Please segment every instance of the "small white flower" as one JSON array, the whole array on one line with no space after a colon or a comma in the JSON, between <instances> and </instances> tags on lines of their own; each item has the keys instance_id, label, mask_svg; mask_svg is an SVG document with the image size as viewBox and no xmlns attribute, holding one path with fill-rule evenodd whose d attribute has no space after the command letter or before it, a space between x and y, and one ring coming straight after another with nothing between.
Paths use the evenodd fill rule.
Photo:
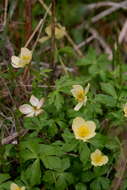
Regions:
<instances>
[{"instance_id":1,"label":"small white flower","mask_svg":"<svg viewBox=\"0 0 127 190\"><path fill-rule=\"evenodd\" d=\"M10 190L25 190L25 187L20 187L16 184L15 183L11 183L10 188Z\"/></svg>"},{"instance_id":2,"label":"small white flower","mask_svg":"<svg viewBox=\"0 0 127 190\"><path fill-rule=\"evenodd\" d=\"M91 159L91 164L97 167L97 166L101 166L107 164L107 163L109 159L108 160L108 156L105 155L98 149L96 149L95 152L91 153L91 157L90 155Z\"/></svg>"},{"instance_id":3,"label":"small white flower","mask_svg":"<svg viewBox=\"0 0 127 190\"><path fill-rule=\"evenodd\" d=\"M33 95L32 95L30 99L30 101L31 105L27 104L24 104L19 107L20 112L26 115L26 117L31 117L39 115L41 112L42 114L43 109L41 109L42 106L44 102L44 98L41 98L40 100Z\"/></svg>"},{"instance_id":4,"label":"small white flower","mask_svg":"<svg viewBox=\"0 0 127 190\"><path fill-rule=\"evenodd\" d=\"M23 47L25 48L21 48L21 52L19 57L17 56L12 56L11 59L11 63L14 68L22 68L26 66L28 64L29 64L32 58L32 51L31 51L27 48Z\"/></svg>"},{"instance_id":5,"label":"small white flower","mask_svg":"<svg viewBox=\"0 0 127 190\"><path fill-rule=\"evenodd\" d=\"M86 93L87 94L89 90L90 85L89 83L85 89L82 89L84 88L80 85L73 85L73 89L71 90L72 94L78 102L79 103L75 106L74 110L77 111L84 105L86 105L87 99Z\"/></svg>"},{"instance_id":6,"label":"small white flower","mask_svg":"<svg viewBox=\"0 0 127 190\"><path fill-rule=\"evenodd\" d=\"M92 121L87 121L85 120L81 117L76 117L73 121L72 125L72 129L74 133L76 139L79 139L84 141L85 142L89 140L89 139L94 137L96 134L95 129L96 131L96 124Z\"/></svg>"}]
</instances>

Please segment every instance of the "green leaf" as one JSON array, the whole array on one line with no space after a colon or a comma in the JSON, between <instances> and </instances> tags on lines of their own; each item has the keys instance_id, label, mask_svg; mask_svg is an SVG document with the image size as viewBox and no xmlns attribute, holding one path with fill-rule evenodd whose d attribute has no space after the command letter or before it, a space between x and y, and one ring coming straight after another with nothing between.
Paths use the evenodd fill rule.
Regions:
<instances>
[{"instance_id":1,"label":"green leaf","mask_svg":"<svg viewBox=\"0 0 127 190\"><path fill-rule=\"evenodd\" d=\"M107 95L101 94L97 94L95 98L95 101L104 105L108 107L112 107L116 106L116 99L114 99L114 97Z\"/></svg>"},{"instance_id":2,"label":"green leaf","mask_svg":"<svg viewBox=\"0 0 127 190\"><path fill-rule=\"evenodd\" d=\"M87 172L82 173L81 177L81 181L85 183L90 181L95 177L94 173L90 171L85 171Z\"/></svg>"},{"instance_id":3,"label":"green leaf","mask_svg":"<svg viewBox=\"0 0 127 190\"><path fill-rule=\"evenodd\" d=\"M93 136L93 138L89 140L89 143L93 145L94 147L99 148L103 148L106 144L107 142L108 144L107 137L105 136L100 134L96 134L94 138Z\"/></svg>"},{"instance_id":4,"label":"green leaf","mask_svg":"<svg viewBox=\"0 0 127 190\"><path fill-rule=\"evenodd\" d=\"M50 170L49 170L45 172L43 176L44 183L45 182L51 184L55 183L55 179L56 181L55 176L55 172Z\"/></svg>"},{"instance_id":5,"label":"green leaf","mask_svg":"<svg viewBox=\"0 0 127 190\"><path fill-rule=\"evenodd\" d=\"M42 155L53 156L61 156L65 153L64 152L61 147L57 146L53 145L55 146L51 145L48 145L42 144L40 146L40 152L39 152L41 157L41 155L44 156Z\"/></svg>"},{"instance_id":6,"label":"green leaf","mask_svg":"<svg viewBox=\"0 0 127 190\"><path fill-rule=\"evenodd\" d=\"M101 185L103 190L108 190L110 187L110 180L108 178L104 177L99 177L98 179Z\"/></svg>"},{"instance_id":7,"label":"green leaf","mask_svg":"<svg viewBox=\"0 0 127 190\"><path fill-rule=\"evenodd\" d=\"M98 167L94 167L94 175L97 177L101 176L107 173L108 172L108 168L106 164L105 166Z\"/></svg>"},{"instance_id":8,"label":"green leaf","mask_svg":"<svg viewBox=\"0 0 127 190\"><path fill-rule=\"evenodd\" d=\"M40 165L40 161L38 158L37 161L36 159L32 165L30 171L31 169L31 176L30 180L31 186L39 185L41 182L41 172Z\"/></svg>"},{"instance_id":9,"label":"green leaf","mask_svg":"<svg viewBox=\"0 0 127 190\"><path fill-rule=\"evenodd\" d=\"M75 187L76 190L87 190L87 189L86 185L82 183L78 183Z\"/></svg>"},{"instance_id":10,"label":"green leaf","mask_svg":"<svg viewBox=\"0 0 127 190\"><path fill-rule=\"evenodd\" d=\"M63 158L61 161L61 170L63 171L69 168L70 166L70 159L68 158Z\"/></svg>"},{"instance_id":11,"label":"green leaf","mask_svg":"<svg viewBox=\"0 0 127 190\"><path fill-rule=\"evenodd\" d=\"M85 165L89 159L90 155L90 151L87 144L81 142L79 147L80 159L82 161L83 165Z\"/></svg>"},{"instance_id":12,"label":"green leaf","mask_svg":"<svg viewBox=\"0 0 127 190\"><path fill-rule=\"evenodd\" d=\"M0 184L1 184L9 179L10 179L10 175L8 174L0 174Z\"/></svg>"},{"instance_id":13,"label":"green leaf","mask_svg":"<svg viewBox=\"0 0 127 190\"><path fill-rule=\"evenodd\" d=\"M57 190L62 189L60 190L65 190L68 186L69 185L73 183L73 177L71 173L64 172L62 173L58 173L57 181L55 185L56 189Z\"/></svg>"},{"instance_id":14,"label":"green leaf","mask_svg":"<svg viewBox=\"0 0 127 190\"><path fill-rule=\"evenodd\" d=\"M106 93L108 93L106 94L113 96L116 100L117 96L116 91L114 87L111 83L101 83L101 89Z\"/></svg>"},{"instance_id":15,"label":"green leaf","mask_svg":"<svg viewBox=\"0 0 127 190\"><path fill-rule=\"evenodd\" d=\"M62 107L64 103L64 100L63 96L57 91L55 91L49 94L49 104L54 104L57 110L60 110Z\"/></svg>"},{"instance_id":16,"label":"green leaf","mask_svg":"<svg viewBox=\"0 0 127 190\"><path fill-rule=\"evenodd\" d=\"M41 173L40 164L40 160L38 159L34 161L33 164L30 165L27 169L22 171L21 174L21 180L27 185L33 186L38 185L40 184L41 180Z\"/></svg>"},{"instance_id":17,"label":"green leaf","mask_svg":"<svg viewBox=\"0 0 127 190\"><path fill-rule=\"evenodd\" d=\"M45 167L45 168L49 169L60 170L62 166L61 163L61 159L59 157L53 156L41 155L41 159Z\"/></svg>"},{"instance_id":18,"label":"green leaf","mask_svg":"<svg viewBox=\"0 0 127 190\"><path fill-rule=\"evenodd\" d=\"M102 190L100 182L98 180L94 180L91 184L90 182L90 190Z\"/></svg>"}]
</instances>

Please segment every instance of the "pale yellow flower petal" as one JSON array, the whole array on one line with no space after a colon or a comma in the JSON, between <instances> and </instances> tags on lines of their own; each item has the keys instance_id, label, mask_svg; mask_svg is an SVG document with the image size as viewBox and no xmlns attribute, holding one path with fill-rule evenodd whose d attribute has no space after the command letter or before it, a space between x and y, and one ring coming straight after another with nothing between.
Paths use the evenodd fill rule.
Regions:
<instances>
[{"instance_id":1,"label":"pale yellow flower petal","mask_svg":"<svg viewBox=\"0 0 127 190\"><path fill-rule=\"evenodd\" d=\"M71 91L74 97L76 98L78 93L81 92L83 92L84 91L82 86L80 85L73 85L73 89Z\"/></svg>"},{"instance_id":2,"label":"pale yellow flower petal","mask_svg":"<svg viewBox=\"0 0 127 190\"><path fill-rule=\"evenodd\" d=\"M32 58L32 51L28 50L30 49L25 48L21 48L21 54L20 55L21 63L25 65L30 63L30 62Z\"/></svg>"},{"instance_id":3,"label":"pale yellow flower petal","mask_svg":"<svg viewBox=\"0 0 127 190\"><path fill-rule=\"evenodd\" d=\"M43 106L44 102L44 98L41 98L37 106L37 109L41 108Z\"/></svg>"},{"instance_id":4,"label":"pale yellow flower petal","mask_svg":"<svg viewBox=\"0 0 127 190\"><path fill-rule=\"evenodd\" d=\"M40 43L44 43L45 42L49 39L51 38L49 36L45 36L43 37L38 40Z\"/></svg>"},{"instance_id":5,"label":"pale yellow flower petal","mask_svg":"<svg viewBox=\"0 0 127 190\"><path fill-rule=\"evenodd\" d=\"M10 190L20 190L19 186L17 184L13 183L10 185Z\"/></svg>"},{"instance_id":6,"label":"pale yellow flower petal","mask_svg":"<svg viewBox=\"0 0 127 190\"><path fill-rule=\"evenodd\" d=\"M127 103L126 103L123 108L125 118L126 116L127 118Z\"/></svg>"},{"instance_id":7,"label":"pale yellow flower petal","mask_svg":"<svg viewBox=\"0 0 127 190\"><path fill-rule=\"evenodd\" d=\"M12 56L11 59L11 63L14 68L18 68L23 67L20 62L20 58L16 56Z\"/></svg>"},{"instance_id":8,"label":"pale yellow flower petal","mask_svg":"<svg viewBox=\"0 0 127 190\"><path fill-rule=\"evenodd\" d=\"M31 105L37 107L39 105L40 105L39 99L34 96L33 94L30 99L30 101Z\"/></svg>"},{"instance_id":9,"label":"pale yellow flower petal","mask_svg":"<svg viewBox=\"0 0 127 190\"><path fill-rule=\"evenodd\" d=\"M96 126L95 122L91 121L86 121L86 123L89 127L91 131L95 131L96 127Z\"/></svg>"},{"instance_id":10,"label":"pale yellow flower petal","mask_svg":"<svg viewBox=\"0 0 127 190\"><path fill-rule=\"evenodd\" d=\"M65 27L60 27L56 26L55 29L55 35L56 39L60 39L64 37L65 33Z\"/></svg>"},{"instance_id":11,"label":"pale yellow flower petal","mask_svg":"<svg viewBox=\"0 0 127 190\"><path fill-rule=\"evenodd\" d=\"M27 56L32 57L32 51L31 51L27 48L23 47L22 49L21 47L21 52L20 56L22 57L23 56Z\"/></svg>"},{"instance_id":12,"label":"pale yellow flower petal","mask_svg":"<svg viewBox=\"0 0 127 190\"><path fill-rule=\"evenodd\" d=\"M55 27L55 37L56 39L60 39L64 37L65 33L65 27L59 27L57 24ZM50 25L46 27L45 31L48 36L51 37L52 33L51 25Z\"/></svg>"},{"instance_id":13,"label":"pale yellow flower petal","mask_svg":"<svg viewBox=\"0 0 127 190\"><path fill-rule=\"evenodd\" d=\"M79 127L85 124L85 120L81 117L77 117L73 120L72 127L73 131L74 130Z\"/></svg>"},{"instance_id":14,"label":"pale yellow flower petal","mask_svg":"<svg viewBox=\"0 0 127 190\"><path fill-rule=\"evenodd\" d=\"M85 95L88 93L90 86L89 82L85 89Z\"/></svg>"},{"instance_id":15,"label":"pale yellow flower petal","mask_svg":"<svg viewBox=\"0 0 127 190\"><path fill-rule=\"evenodd\" d=\"M75 111L79 111L79 109L83 106L84 102L79 102L74 108Z\"/></svg>"},{"instance_id":16,"label":"pale yellow flower petal","mask_svg":"<svg viewBox=\"0 0 127 190\"><path fill-rule=\"evenodd\" d=\"M24 116L27 117L33 117L35 114L35 110L32 111L32 112Z\"/></svg>"},{"instance_id":17,"label":"pale yellow flower petal","mask_svg":"<svg viewBox=\"0 0 127 190\"><path fill-rule=\"evenodd\" d=\"M87 96L85 96L84 99L84 107L86 104L87 100Z\"/></svg>"},{"instance_id":18,"label":"pale yellow flower petal","mask_svg":"<svg viewBox=\"0 0 127 190\"><path fill-rule=\"evenodd\" d=\"M25 190L26 189L23 185L23 187L21 187L21 190Z\"/></svg>"},{"instance_id":19,"label":"pale yellow flower petal","mask_svg":"<svg viewBox=\"0 0 127 190\"><path fill-rule=\"evenodd\" d=\"M21 113L25 114L29 114L33 112L34 111L33 107L28 104L24 104L20 106L19 109Z\"/></svg>"}]
</instances>

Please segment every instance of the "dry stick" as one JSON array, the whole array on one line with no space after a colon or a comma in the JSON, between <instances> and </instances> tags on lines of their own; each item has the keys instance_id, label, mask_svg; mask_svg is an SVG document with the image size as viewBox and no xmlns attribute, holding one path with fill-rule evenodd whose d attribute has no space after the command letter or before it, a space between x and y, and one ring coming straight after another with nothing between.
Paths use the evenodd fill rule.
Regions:
<instances>
[{"instance_id":1,"label":"dry stick","mask_svg":"<svg viewBox=\"0 0 127 190\"><path fill-rule=\"evenodd\" d=\"M38 24L29 38L24 47L27 47L33 38L36 33L39 29L43 22L43 20L42 18ZM28 76L30 68L30 64L29 63L28 67L25 68L23 75L23 80L26 80L27 75Z\"/></svg>"},{"instance_id":2,"label":"dry stick","mask_svg":"<svg viewBox=\"0 0 127 190\"><path fill-rule=\"evenodd\" d=\"M43 22L43 19L41 19L38 24L29 38L24 47L28 47L29 44L33 38L36 33L39 29Z\"/></svg>"},{"instance_id":3,"label":"dry stick","mask_svg":"<svg viewBox=\"0 0 127 190\"><path fill-rule=\"evenodd\" d=\"M122 7L123 8L124 6L124 9L126 5L127 6L127 1L125 1L123 2L118 4L118 6L112 7L100 13L92 18L91 21L93 23L97 22L97 21L106 16L119 9ZM126 8L127 8L127 7L126 7Z\"/></svg>"},{"instance_id":4,"label":"dry stick","mask_svg":"<svg viewBox=\"0 0 127 190\"><path fill-rule=\"evenodd\" d=\"M7 12L8 4L8 0L5 0L5 4L4 15L4 21L3 25L5 26L7 21Z\"/></svg>"},{"instance_id":5,"label":"dry stick","mask_svg":"<svg viewBox=\"0 0 127 190\"><path fill-rule=\"evenodd\" d=\"M120 33L119 36L118 42L121 43L122 43L124 39L127 40L126 38L127 32L127 20L126 20Z\"/></svg>"},{"instance_id":6,"label":"dry stick","mask_svg":"<svg viewBox=\"0 0 127 190\"><path fill-rule=\"evenodd\" d=\"M25 135L28 131L29 130L23 130L25 129L22 130L18 132L13 133L13 134L3 139L2 139L1 143L2 145L11 143L11 142L19 136Z\"/></svg>"},{"instance_id":7,"label":"dry stick","mask_svg":"<svg viewBox=\"0 0 127 190\"><path fill-rule=\"evenodd\" d=\"M109 59L112 59L112 51L110 47L108 45L103 38L104 37L101 37L97 31L93 28L91 27L87 24L86 23L85 28L100 42L100 43L103 48L104 48L105 52L109 55Z\"/></svg>"},{"instance_id":8,"label":"dry stick","mask_svg":"<svg viewBox=\"0 0 127 190\"><path fill-rule=\"evenodd\" d=\"M33 32L28 40L25 45L25 47L27 47L31 41L38 30L39 30L38 36L33 46L32 51L33 52L36 47L36 46L38 42L38 38L39 40L42 29L43 26L49 11L50 11L51 4L46 11L46 12L43 19L40 20L40 21ZM30 65L31 66L29 63L28 67L26 67L25 71L24 69L23 79L25 79L28 74L28 73L30 69Z\"/></svg>"},{"instance_id":9,"label":"dry stick","mask_svg":"<svg viewBox=\"0 0 127 190\"><path fill-rule=\"evenodd\" d=\"M71 38L67 32L68 31L65 31L65 35L67 39L72 46L79 57L83 57L83 54L81 50L77 48L77 46ZM46 4L45 4L43 0L38 0L43 7L47 10L48 8ZM47 13L51 16L51 12ZM56 23L57 21L57 19L55 18ZM62 27L61 24L60 26Z\"/></svg>"},{"instance_id":10,"label":"dry stick","mask_svg":"<svg viewBox=\"0 0 127 190\"><path fill-rule=\"evenodd\" d=\"M78 45L77 46L78 49L89 43L94 39L96 38L94 37L96 36L92 35L91 36L86 39L86 40L82 42Z\"/></svg>"},{"instance_id":11,"label":"dry stick","mask_svg":"<svg viewBox=\"0 0 127 190\"><path fill-rule=\"evenodd\" d=\"M56 47L55 42L55 7L56 5L55 0L52 0L52 5L51 9L52 13L52 17L51 21L52 19L51 28L51 53L52 51L51 59L51 63L52 65L51 66L54 72L55 66L55 49L56 49L55 45Z\"/></svg>"},{"instance_id":12,"label":"dry stick","mask_svg":"<svg viewBox=\"0 0 127 190\"><path fill-rule=\"evenodd\" d=\"M49 12L50 12L51 4L50 5L46 11L45 16L44 14L43 21L42 22L39 30L38 35L32 49L32 53L34 51L36 47L41 34L42 29L44 25L44 24Z\"/></svg>"},{"instance_id":13,"label":"dry stick","mask_svg":"<svg viewBox=\"0 0 127 190\"><path fill-rule=\"evenodd\" d=\"M103 7L110 6L114 7L118 7L125 8L123 4L122 6L121 3L111 2L113 1L109 1L105 2L99 2L90 4L85 6L85 9L89 9L89 10L98 8Z\"/></svg>"},{"instance_id":14,"label":"dry stick","mask_svg":"<svg viewBox=\"0 0 127 190\"><path fill-rule=\"evenodd\" d=\"M32 1L30 0L25 0L25 32L26 34L25 37L27 41L30 36L32 32Z\"/></svg>"}]
</instances>

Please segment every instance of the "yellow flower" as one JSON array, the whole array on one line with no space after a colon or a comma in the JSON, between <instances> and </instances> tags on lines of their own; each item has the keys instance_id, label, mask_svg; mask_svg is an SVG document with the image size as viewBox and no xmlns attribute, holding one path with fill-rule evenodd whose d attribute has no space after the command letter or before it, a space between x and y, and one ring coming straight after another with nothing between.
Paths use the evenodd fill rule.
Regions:
<instances>
[{"instance_id":1,"label":"yellow flower","mask_svg":"<svg viewBox=\"0 0 127 190\"><path fill-rule=\"evenodd\" d=\"M124 112L124 116L127 117L127 103L126 103L123 108Z\"/></svg>"},{"instance_id":2,"label":"yellow flower","mask_svg":"<svg viewBox=\"0 0 127 190\"><path fill-rule=\"evenodd\" d=\"M17 56L12 56L11 59L11 63L14 68L22 68L26 66L28 64L29 64L32 58L32 51L31 51L28 49L24 47L25 48L21 48L21 52L19 57Z\"/></svg>"},{"instance_id":3,"label":"yellow flower","mask_svg":"<svg viewBox=\"0 0 127 190\"><path fill-rule=\"evenodd\" d=\"M76 139L79 139L84 141L84 142L93 137L97 134L95 133L96 125L93 121L86 121L82 118L80 117L76 117L73 121L72 125L72 129L74 133Z\"/></svg>"},{"instance_id":4,"label":"yellow flower","mask_svg":"<svg viewBox=\"0 0 127 190\"><path fill-rule=\"evenodd\" d=\"M87 98L86 94L87 94L89 90L90 85L89 83L85 89L82 89L84 88L80 85L73 85L73 89L71 90L72 94L78 102L79 103L75 106L74 110L77 111L84 105L86 105Z\"/></svg>"},{"instance_id":5,"label":"yellow flower","mask_svg":"<svg viewBox=\"0 0 127 190\"><path fill-rule=\"evenodd\" d=\"M26 115L26 117L31 117L39 115L41 112L42 114L43 109L41 109L42 106L44 102L44 98L39 99L41 100L37 99L33 94L30 99L30 101L31 105L27 104L24 104L19 107L20 112Z\"/></svg>"},{"instance_id":6,"label":"yellow flower","mask_svg":"<svg viewBox=\"0 0 127 190\"><path fill-rule=\"evenodd\" d=\"M17 184L13 183L10 185L10 190L25 190L25 187L19 187Z\"/></svg>"},{"instance_id":7,"label":"yellow flower","mask_svg":"<svg viewBox=\"0 0 127 190\"><path fill-rule=\"evenodd\" d=\"M96 149L96 151L92 153L91 154L91 164L95 166L100 166L105 165L108 161L108 157L103 154L99 149Z\"/></svg>"},{"instance_id":8,"label":"yellow flower","mask_svg":"<svg viewBox=\"0 0 127 190\"><path fill-rule=\"evenodd\" d=\"M58 24L56 24L55 29L55 38L59 40L60 39L64 37L65 33L65 27L63 27ZM39 42L43 43L44 42L51 38L52 34L52 29L51 25L48 25L45 30L45 34L46 32L47 36L45 36L40 39L39 38Z\"/></svg>"}]
</instances>

